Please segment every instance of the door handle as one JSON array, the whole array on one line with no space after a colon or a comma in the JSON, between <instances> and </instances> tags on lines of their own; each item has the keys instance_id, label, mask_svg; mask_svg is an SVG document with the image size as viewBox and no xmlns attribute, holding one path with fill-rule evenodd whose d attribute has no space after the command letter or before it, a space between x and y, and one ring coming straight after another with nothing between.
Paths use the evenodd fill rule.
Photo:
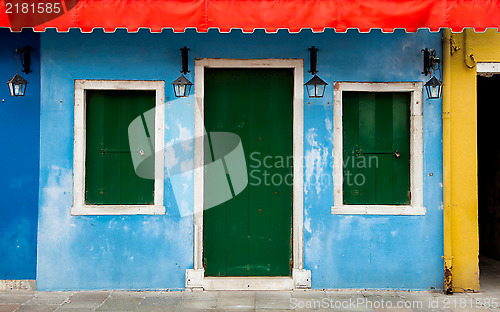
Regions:
<instances>
[{"instance_id":1,"label":"door handle","mask_svg":"<svg viewBox=\"0 0 500 312\"><path fill-rule=\"evenodd\" d=\"M142 149L138 151L133 151L126 149L103 149L105 148L101 149L101 154L112 153L140 153L142 157L145 153L143 149Z\"/></svg>"},{"instance_id":2,"label":"door handle","mask_svg":"<svg viewBox=\"0 0 500 312\"><path fill-rule=\"evenodd\" d=\"M356 149L355 152L359 157L362 154L376 155L379 154L394 154L395 157L398 158L401 156L398 150L370 150Z\"/></svg>"}]
</instances>

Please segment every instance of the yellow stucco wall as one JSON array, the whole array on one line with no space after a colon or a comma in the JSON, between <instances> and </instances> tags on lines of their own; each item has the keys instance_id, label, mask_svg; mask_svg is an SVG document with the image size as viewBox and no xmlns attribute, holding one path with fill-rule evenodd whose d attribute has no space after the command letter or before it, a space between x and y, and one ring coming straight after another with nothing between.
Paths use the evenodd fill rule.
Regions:
<instances>
[{"instance_id":1,"label":"yellow stucco wall","mask_svg":"<svg viewBox=\"0 0 500 312\"><path fill-rule=\"evenodd\" d=\"M478 233L477 167L477 111L476 80L477 74L475 62L500 62L500 34L495 30L490 30L484 33L475 33L469 30L456 34L451 34L448 29L444 33L443 47L444 71L443 75L445 86L443 97L443 145L444 167L444 214L445 258L447 264L452 266L452 276L453 292L479 290L479 277L478 254L479 250Z\"/></svg>"}]
</instances>

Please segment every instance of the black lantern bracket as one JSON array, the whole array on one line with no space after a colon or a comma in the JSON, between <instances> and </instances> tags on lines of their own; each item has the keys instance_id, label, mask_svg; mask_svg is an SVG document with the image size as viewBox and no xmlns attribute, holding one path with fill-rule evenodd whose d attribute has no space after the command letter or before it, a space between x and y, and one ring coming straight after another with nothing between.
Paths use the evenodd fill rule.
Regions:
<instances>
[{"instance_id":1,"label":"black lantern bracket","mask_svg":"<svg viewBox=\"0 0 500 312\"><path fill-rule=\"evenodd\" d=\"M441 70L440 66L441 62L439 58L436 55L436 50L424 48L422 51L424 55L423 70L422 74L432 76L424 85L429 99L438 99L442 97L443 84L441 80L435 77L438 70L441 75Z\"/></svg>"},{"instance_id":2,"label":"black lantern bracket","mask_svg":"<svg viewBox=\"0 0 500 312\"><path fill-rule=\"evenodd\" d=\"M28 74L32 72L31 67L31 52L33 48L29 46L25 46L25 47L16 49L16 54L19 58L22 66L23 67L22 72Z\"/></svg>"},{"instance_id":3,"label":"black lantern bracket","mask_svg":"<svg viewBox=\"0 0 500 312\"><path fill-rule=\"evenodd\" d=\"M184 47L180 49L181 53L181 63L182 67L181 71L184 75L190 72L188 69L188 51L191 50L187 47L185 45Z\"/></svg>"},{"instance_id":4,"label":"black lantern bracket","mask_svg":"<svg viewBox=\"0 0 500 312\"><path fill-rule=\"evenodd\" d=\"M16 60L16 72L15 76L6 82L9 88L10 95L13 97L21 97L25 95L27 85L28 81L19 75L19 70L18 63L20 60L22 67L22 72L28 74L32 72L30 68L31 64L31 51L34 49L29 46L26 46L22 48L18 48L15 50Z\"/></svg>"},{"instance_id":5,"label":"black lantern bracket","mask_svg":"<svg viewBox=\"0 0 500 312\"><path fill-rule=\"evenodd\" d=\"M174 93L176 97L181 98L188 97L191 91L193 85L184 75L190 72L188 69L188 52L190 49L185 46L180 49L181 53L181 76L172 82Z\"/></svg>"},{"instance_id":6,"label":"black lantern bracket","mask_svg":"<svg viewBox=\"0 0 500 312\"><path fill-rule=\"evenodd\" d=\"M310 51L310 69L308 72L312 74L313 76L309 81L305 83L305 84L309 98L322 98L324 95L325 89L328 84L315 74L318 72L317 67L317 57L318 49L314 46L313 46L307 50Z\"/></svg>"},{"instance_id":7,"label":"black lantern bracket","mask_svg":"<svg viewBox=\"0 0 500 312\"><path fill-rule=\"evenodd\" d=\"M426 49L422 49L422 51L424 55L424 66L422 74L426 75L427 76L440 69L440 65L441 61L440 60L436 55L436 51L432 49L430 49L424 48Z\"/></svg>"},{"instance_id":8,"label":"black lantern bracket","mask_svg":"<svg viewBox=\"0 0 500 312\"><path fill-rule=\"evenodd\" d=\"M310 69L311 70L307 71L313 75L316 75L317 71L317 57L318 49L314 46L313 46L307 50L310 51Z\"/></svg>"}]
</instances>

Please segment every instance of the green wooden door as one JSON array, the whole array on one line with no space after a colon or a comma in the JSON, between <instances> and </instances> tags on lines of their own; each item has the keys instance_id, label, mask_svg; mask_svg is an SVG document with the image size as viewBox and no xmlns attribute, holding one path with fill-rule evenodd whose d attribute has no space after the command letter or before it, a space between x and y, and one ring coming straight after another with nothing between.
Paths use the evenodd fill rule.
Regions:
<instances>
[{"instance_id":1,"label":"green wooden door","mask_svg":"<svg viewBox=\"0 0 500 312\"><path fill-rule=\"evenodd\" d=\"M110 91L88 90L86 94L86 159L85 198L86 204L98 204L103 205L118 204L154 204L154 179L143 179L137 176L134 170L129 146L128 127L135 118L139 117L145 112L155 107L155 93L150 91ZM150 141L154 143L154 133L149 133Z\"/></svg>"},{"instance_id":2,"label":"green wooden door","mask_svg":"<svg viewBox=\"0 0 500 312\"><path fill-rule=\"evenodd\" d=\"M343 190L343 198L344 204L368 204L405 205L410 204L410 113L409 107L410 101L410 93L393 93L343 92L343 167L344 173Z\"/></svg>"},{"instance_id":3,"label":"green wooden door","mask_svg":"<svg viewBox=\"0 0 500 312\"><path fill-rule=\"evenodd\" d=\"M231 132L240 136L245 153L249 183L245 190L226 202L204 211L204 263L206 276L290 276L292 261L292 197L293 113L293 71L286 69L205 69L205 125L207 132Z\"/></svg>"}]
</instances>

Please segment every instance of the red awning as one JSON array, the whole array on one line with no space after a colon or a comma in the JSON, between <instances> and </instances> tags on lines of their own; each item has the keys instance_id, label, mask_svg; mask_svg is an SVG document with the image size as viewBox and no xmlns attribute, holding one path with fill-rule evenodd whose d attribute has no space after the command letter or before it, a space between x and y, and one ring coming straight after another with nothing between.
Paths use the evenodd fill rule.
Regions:
<instances>
[{"instance_id":1,"label":"red awning","mask_svg":"<svg viewBox=\"0 0 500 312\"><path fill-rule=\"evenodd\" d=\"M48 28L55 28L63 33L71 28L78 28L85 32L89 32L96 28L102 28L107 32L112 32L118 28L125 28L132 33L143 27L157 33L165 28L180 32L188 28L194 28L200 32L205 32L212 28L225 32L235 29L241 29L245 32L252 32L256 29L264 29L270 33L284 28L292 32L298 32L302 29L311 29L317 33L328 27L342 33L351 27L366 32L375 27L389 33L398 28L413 32L420 28L427 28L434 32L444 27L449 27L455 32L460 32L463 28L472 27L477 31L483 31L487 28L500 28L500 1L492 0L37 0L2 0L0 4L0 27L7 27L16 32L25 27L34 28L35 31L43 31Z\"/></svg>"}]
</instances>

